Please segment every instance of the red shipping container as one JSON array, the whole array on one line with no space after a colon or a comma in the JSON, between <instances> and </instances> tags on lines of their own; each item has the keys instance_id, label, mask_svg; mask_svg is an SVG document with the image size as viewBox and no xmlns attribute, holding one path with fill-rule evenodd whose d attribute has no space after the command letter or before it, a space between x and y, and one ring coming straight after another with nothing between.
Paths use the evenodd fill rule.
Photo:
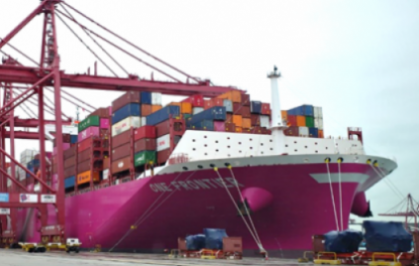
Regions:
<instances>
[{"instance_id":1,"label":"red shipping container","mask_svg":"<svg viewBox=\"0 0 419 266\"><path fill-rule=\"evenodd\" d=\"M128 91L130 92L127 92L112 102L112 112L114 112L121 108L122 107L130 103L140 103L140 92Z\"/></svg>"},{"instance_id":2,"label":"red shipping container","mask_svg":"<svg viewBox=\"0 0 419 266\"><path fill-rule=\"evenodd\" d=\"M65 178L69 177L74 176L78 173L76 173L76 168L75 166L64 170L64 176Z\"/></svg>"},{"instance_id":3,"label":"red shipping container","mask_svg":"<svg viewBox=\"0 0 419 266\"><path fill-rule=\"evenodd\" d=\"M92 144L92 137L90 137L86 139L81 142L79 142L77 146L78 146L78 153L79 153L89 148L91 148Z\"/></svg>"},{"instance_id":4,"label":"red shipping container","mask_svg":"<svg viewBox=\"0 0 419 266\"><path fill-rule=\"evenodd\" d=\"M137 140L134 145L134 153L147 150L148 151L152 151L156 150L157 146L156 139L152 139L144 138L143 139Z\"/></svg>"},{"instance_id":5,"label":"red shipping container","mask_svg":"<svg viewBox=\"0 0 419 266\"><path fill-rule=\"evenodd\" d=\"M251 114L250 107L248 106L242 106L241 109L241 114L243 118L251 118Z\"/></svg>"},{"instance_id":6,"label":"red shipping container","mask_svg":"<svg viewBox=\"0 0 419 266\"><path fill-rule=\"evenodd\" d=\"M77 159L78 163L84 162L85 161L89 161L92 157L93 153L92 155L92 150L93 149L89 148L85 150L79 153L78 152Z\"/></svg>"},{"instance_id":7,"label":"red shipping container","mask_svg":"<svg viewBox=\"0 0 419 266\"><path fill-rule=\"evenodd\" d=\"M103 168L105 169L109 169L110 165L110 159L108 158L104 158L103 161Z\"/></svg>"},{"instance_id":8,"label":"red shipping container","mask_svg":"<svg viewBox=\"0 0 419 266\"><path fill-rule=\"evenodd\" d=\"M172 151L170 150L172 149L167 149L165 150L164 150L157 152L157 162L159 165L163 164L168 160L170 156Z\"/></svg>"},{"instance_id":9,"label":"red shipping container","mask_svg":"<svg viewBox=\"0 0 419 266\"><path fill-rule=\"evenodd\" d=\"M113 137L112 138L112 146L113 150L115 148L123 145L130 142L131 140L131 130L127 130L129 131L126 131Z\"/></svg>"},{"instance_id":10,"label":"red shipping container","mask_svg":"<svg viewBox=\"0 0 419 266\"><path fill-rule=\"evenodd\" d=\"M181 101L182 102L188 102L192 104L192 107L204 107L204 99L202 95L196 94L195 94Z\"/></svg>"},{"instance_id":11,"label":"red shipping container","mask_svg":"<svg viewBox=\"0 0 419 266\"><path fill-rule=\"evenodd\" d=\"M225 126L225 131L228 132L236 132L236 127L234 123L227 123L226 121Z\"/></svg>"},{"instance_id":12,"label":"red shipping container","mask_svg":"<svg viewBox=\"0 0 419 266\"><path fill-rule=\"evenodd\" d=\"M234 116L230 113L227 113L226 116L226 121L225 119L226 123L228 123L232 122L232 117Z\"/></svg>"},{"instance_id":13,"label":"red shipping container","mask_svg":"<svg viewBox=\"0 0 419 266\"><path fill-rule=\"evenodd\" d=\"M287 122L288 125L291 126L295 126L297 127L298 125L297 120L297 116L293 115L288 115L287 118L288 121Z\"/></svg>"},{"instance_id":14,"label":"red shipping container","mask_svg":"<svg viewBox=\"0 0 419 266\"><path fill-rule=\"evenodd\" d=\"M284 134L287 136L299 136L299 127L297 126L292 126L288 127L288 128L284 130Z\"/></svg>"},{"instance_id":15,"label":"red shipping container","mask_svg":"<svg viewBox=\"0 0 419 266\"><path fill-rule=\"evenodd\" d=\"M112 172L113 174L128 170L129 170L132 165L133 167L133 163L131 160L131 156L130 156L123 158L116 161L112 162L111 166Z\"/></svg>"},{"instance_id":16,"label":"red shipping container","mask_svg":"<svg viewBox=\"0 0 419 266\"><path fill-rule=\"evenodd\" d=\"M109 112L109 107L105 107L107 108L99 108L90 114L89 117L92 116L98 116L102 118L106 118L110 117Z\"/></svg>"},{"instance_id":17,"label":"red shipping container","mask_svg":"<svg viewBox=\"0 0 419 266\"><path fill-rule=\"evenodd\" d=\"M250 106L251 102L250 104L250 95L248 94L242 94L241 97L241 104L244 106Z\"/></svg>"},{"instance_id":18,"label":"red shipping container","mask_svg":"<svg viewBox=\"0 0 419 266\"><path fill-rule=\"evenodd\" d=\"M152 112L152 106L147 104L142 104L141 107L141 116L144 117L145 117L151 114Z\"/></svg>"},{"instance_id":19,"label":"red shipping container","mask_svg":"<svg viewBox=\"0 0 419 266\"><path fill-rule=\"evenodd\" d=\"M251 114L251 125L254 126L260 126L260 116L257 114Z\"/></svg>"},{"instance_id":20,"label":"red shipping container","mask_svg":"<svg viewBox=\"0 0 419 266\"><path fill-rule=\"evenodd\" d=\"M179 122L175 122L174 119L170 119L156 125L156 137L160 137L162 136L170 133L170 129L173 128L173 131L177 132L181 132L183 131L183 127L181 123Z\"/></svg>"},{"instance_id":21,"label":"red shipping container","mask_svg":"<svg viewBox=\"0 0 419 266\"><path fill-rule=\"evenodd\" d=\"M77 147L75 146L73 146L63 152L63 156L65 158L63 158L64 160L69 158L73 156L75 156L75 155L77 151Z\"/></svg>"},{"instance_id":22,"label":"red shipping container","mask_svg":"<svg viewBox=\"0 0 419 266\"><path fill-rule=\"evenodd\" d=\"M139 128L136 128L134 131L134 140L137 140L145 138L156 138L156 126L146 125Z\"/></svg>"},{"instance_id":23,"label":"red shipping container","mask_svg":"<svg viewBox=\"0 0 419 266\"><path fill-rule=\"evenodd\" d=\"M112 160L113 162L126 157L131 156L132 153L133 155L133 151L130 143L126 143L128 144L125 144L112 150Z\"/></svg>"},{"instance_id":24,"label":"red shipping container","mask_svg":"<svg viewBox=\"0 0 419 266\"><path fill-rule=\"evenodd\" d=\"M270 104L268 103L262 103L261 110L261 114L268 115L272 114L271 113Z\"/></svg>"},{"instance_id":25,"label":"red shipping container","mask_svg":"<svg viewBox=\"0 0 419 266\"><path fill-rule=\"evenodd\" d=\"M218 98L213 98L210 100L212 104L212 107L219 106L219 107L223 107L224 105L223 106L224 102L223 104L224 99Z\"/></svg>"},{"instance_id":26,"label":"red shipping container","mask_svg":"<svg viewBox=\"0 0 419 266\"><path fill-rule=\"evenodd\" d=\"M71 168L69 167L75 166L76 162L76 157L74 156L72 157L71 157L65 160L64 163L64 169Z\"/></svg>"},{"instance_id":27,"label":"red shipping container","mask_svg":"<svg viewBox=\"0 0 419 266\"><path fill-rule=\"evenodd\" d=\"M81 173L86 171L90 171L91 170L90 168L91 164L90 160L89 160L78 164L77 167L77 173Z\"/></svg>"},{"instance_id":28,"label":"red shipping container","mask_svg":"<svg viewBox=\"0 0 419 266\"><path fill-rule=\"evenodd\" d=\"M233 114L236 115L241 115L241 111L243 106L242 105L241 103L233 103Z\"/></svg>"},{"instance_id":29,"label":"red shipping container","mask_svg":"<svg viewBox=\"0 0 419 266\"><path fill-rule=\"evenodd\" d=\"M69 134L62 134L62 139L63 143L70 143L71 141L71 135ZM56 139L54 139L53 142L53 146L56 147ZM57 138L57 136L54 137Z\"/></svg>"},{"instance_id":30,"label":"red shipping container","mask_svg":"<svg viewBox=\"0 0 419 266\"><path fill-rule=\"evenodd\" d=\"M213 104L211 100L204 100L204 109L206 110L211 108L212 106L213 108Z\"/></svg>"}]
</instances>

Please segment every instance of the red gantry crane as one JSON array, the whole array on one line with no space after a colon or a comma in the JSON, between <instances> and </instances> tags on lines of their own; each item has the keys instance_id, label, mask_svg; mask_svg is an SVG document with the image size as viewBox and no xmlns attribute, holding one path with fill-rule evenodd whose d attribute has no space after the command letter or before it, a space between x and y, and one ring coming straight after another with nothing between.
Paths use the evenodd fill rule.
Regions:
<instances>
[{"instance_id":1,"label":"red gantry crane","mask_svg":"<svg viewBox=\"0 0 419 266\"><path fill-rule=\"evenodd\" d=\"M62 112L62 100L77 106L83 106L89 111L95 108L62 89L62 87L96 90L129 91L149 91L172 95L190 95L198 93L209 98L236 88L230 87L212 86L209 80L202 80L191 76L158 58L103 26L65 2L60 0L43 0L36 9L32 12L5 37L0 40L0 52L4 55L0 66L0 86L3 90L3 99L0 103L0 208L0 242L8 245L16 242L18 238L16 227L17 219L16 208L34 208L39 210L42 225L41 234L43 242L62 242L65 238L65 203L63 153L63 126L72 124L71 119ZM112 73L113 77L98 75L96 64L92 74L88 71L82 74L68 74L60 69L60 57L57 41L57 23L59 19L81 42L85 44L70 26L71 23L81 29L119 69L125 73L126 77L119 77L113 69L92 49L86 45L89 51ZM43 15L41 56L38 62L12 45L11 41L22 29L38 15ZM35 175L17 160L15 154L15 143L16 139L39 139L40 163L40 175ZM106 45L143 64L171 81L157 81L152 77L148 80L132 75L105 49ZM45 125L55 125L58 186L55 190L51 185L50 163L46 159L45 143L46 139ZM135 51L128 51L79 22L74 13L133 49ZM41 185L39 191L29 190L25 184L18 181L15 171L17 166L23 169L35 183ZM47 226L47 204L55 204L58 224ZM134 53L142 53L187 81L183 83L180 78L156 67L142 59ZM36 66L24 65L2 50L6 45ZM13 116L16 108L23 110L30 118L24 119ZM14 130L18 127L29 128L39 128L38 132L22 131ZM7 174L6 159L10 160L11 174ZM46 121L44 113L54 115L55 119ZM6 152L6 139L10 139L10 153ZM27 105L36 106L38 112L33 112ZM53 101L46 96L46 91L53 94ZM11 180L12 184L8 189L7 180ZM8 228L8 216L11 224Z\"/></svg>"}]
</instances>

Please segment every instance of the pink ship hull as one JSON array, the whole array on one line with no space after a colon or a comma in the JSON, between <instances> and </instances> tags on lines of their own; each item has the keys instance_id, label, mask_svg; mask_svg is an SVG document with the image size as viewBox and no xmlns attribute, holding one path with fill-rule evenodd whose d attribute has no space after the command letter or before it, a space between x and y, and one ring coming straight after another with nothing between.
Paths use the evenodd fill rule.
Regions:
<instances>
[{"instance_id":1,"label":"pink ship hull","mask_svg":"<svg viewBox=\"0 0 419 266\"><path fill-rule=\"evenodd\" d=\"M176 248L178 237L184 237L189 234L201 233L204 228L225 228L229 236L242 236L244 249L256 251L258 248L237 212L224 187L214 181L218 175L212 170L204 170L197 172L188 172L163 175L130 182L88 193L66 198L66 209L68 237L78 237L86 248L91 248L98 244L104 249L114 248L121 251L146 251ZM311 235L325 233L336 228L329 183L319 183L309 175L315 173L327 173L324 163L311 165L296 165L245 167L232 169L242 191L249 187L258 187L272 193L273 198L268 206L252 214L252 217L263 245L268 250L281 250L283 253L311 249ZM346 229L353 200L359 187L359 182L343 182L342 187L343 224ZM365 182L375 182L379 179L368 165L346 164L342 168L342 174L347 173L368 174L370 179ZM226 182L236 201L241 201L238 193L232 182ZM219 171L224 178L232 176L226 168ZM209 180L207 187L199 186L199 180ZM339 190L339 183L333 183L333 189L336 196ZM154 192L169 187L171 192ZM335 202L339 212L339 199L335 196ZM331 172L337 173L337 167L331 166ZM169 184L176 179L177 188ZM131 230L131 225L137 225L137 229ZM155 202L154 206L150 207Z\"/></svg>"}]
</instances>

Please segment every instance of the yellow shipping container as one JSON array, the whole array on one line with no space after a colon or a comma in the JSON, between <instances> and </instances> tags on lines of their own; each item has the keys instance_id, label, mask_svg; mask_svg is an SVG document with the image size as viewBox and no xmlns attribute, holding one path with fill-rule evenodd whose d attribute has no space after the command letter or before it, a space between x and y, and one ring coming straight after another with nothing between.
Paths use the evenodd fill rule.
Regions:
<instances>
[{"instance_id":1,"label":"yellow shipping container","mask_svg":"<svg viewBox=\"0 0 419 266\"><path fill-rule=\"evenodd\" d=\"M191 114L192 112L192 104L188 102L182 102L180 108L182 114Z\"/></svg>"},{"instance_id":2,"label":"yellow shipping container","mask_svg":"<svg viewBox=\"0 0 419 266\"><path fill-rule=\"evenodd\" d=\"M161 105L152 105L151 108L152 113L153 113L163 108L162 107Z\"/></svg>"},{"instance_id":3,"label":"yellow shipping container","mask_svg":"<svg viewBox=\"0 0 419 266\"><path fill-rule=\"evenodd\" d=\"M77 183L78 185L86 183L89 183L91 178L93 178L94 183L95 182L99 181L99 172L95 171L88 171L81 173L77 175Z\"/></svg>"},{"instance_id":4,"label":"yellow shipping container","mask_svg":"<svg viewBox=\"0 0 419 266\"><path fill-rule=\"evenodd\" d=\"M305 116L296 116L296 121L297 119L296 123L297 121L297 126L301 127L305 127L306 125L306 121Z\"/></svg>"},{"instance_id":5,"label":"yellow shipping container","mask_svg":"<svg viewBox=\"0 0 419 266\"><path fill-rule=\"evenodd\" d=\"M232 117L232 121L236 126L237 127L242 127L243 121L242 116L238 115L233 115Z\"/></svg>"},{"instance_id":6,"label":"yellow shipping container","mask_svg":"<svg viewBox=\"0 0 419 266\"><path fill-rule=\"evenodd\" d=\"M243 129L247 129L251 128L251 119L247 118L242 118L242 125Z\"/></svg>"}]
</instances>

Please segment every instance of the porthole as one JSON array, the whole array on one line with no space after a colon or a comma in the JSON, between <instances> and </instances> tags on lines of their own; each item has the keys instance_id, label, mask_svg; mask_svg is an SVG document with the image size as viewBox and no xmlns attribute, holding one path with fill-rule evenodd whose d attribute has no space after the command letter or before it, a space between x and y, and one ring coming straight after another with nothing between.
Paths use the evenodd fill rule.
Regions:
<instances>
[{"instance_id":1,"label":"porthole","mask_svg":"<svg viewBox=\"0 0 419 266\"><path fill-rule=\"evenodd\" d=\"M214 151L218 152L220 150L217 149Z\"/></svg>"},{"instance_id":2,"label":"porthole","mask_svg":"<svg viewBox=\"0 0 419 266\"><path fill-rule=\"evenodd\" d=\"M252 138L250 138L249 141L252 141Z\"/></svg>"},{"instance_id":3,"label":"porthole","mask_svg":"<svg viewBox=\"0 0 419 266\"><path fill-rule=\"evenodd\" d=\"M205 153L203 154L206 156L209 154Z\"/></svg>"},{"instance_id":4,"label":"porthole","mask_svg":"<svg viewBox=\"0 0 419 266\"><path fill-rule=\"evenodd\" d=\"M195 142L197 140L194 139L191 141Z\"/></svg>"},{"instance_id":5,"label":"porthole","mask_svg":"<svg viewBox=\"0 0 419 266\"><path fill-rule=\"evenodd\" d=\"M207 144L204 144L204 147L207 147Z\"/></svg>"},{"instance_id":6,"label":"porthole","mask_svg":"<svg viewBox=\"0 0 419 266\"><path fill-rule=\"evenodd\" d=\"M197 148L193 148L193 151L197 150L195 149Z\"/></svg>"},{"instance_id":7,"label":"porthole","mask_svg":"<svg viewBox=\"0 0 419 266\"><path fill-rule=\"evenodd\" d=\"M308 148L308 146L305 146L305 148Z\"/></svg>"},{"instance_id":8,"label":"porthole","mask_svg":"<svg viewBox=\"0 0 419 266\"><path fill-rule=\"evenodd\" d=\"M207 138L207 136L204 136L204 138Z\"/></svg>"},{"instance_id":9,"label":"porthole","mask_svg":"<svg viewBox=\"0 0 419 266\"><path fill-rule=\"evenodd\" d=\"M196 166L200 169L203 169L203 166L201 165Z\"/></svg>"},{"instance_id":10,"label":"porthole","mask_svg":"<svg viewBox=\"0 0 419 266\"><path fill-rule=\"evenodd\" d=\"M296 149L293 151L297 152L299 150Z\"/></svg>"},{"instance_id":11,"label":"porthole","mask_svg":"<svg viewBox=\"0 0 419 266\"><path fill-rule=\"evenodd\" d=\"M298 141L294 141L295 145L297 142Z\"/></svg>"},{"instance_id":12,"label":"porthole","mask_svg":"<svg viewBox=\"0 0 419 266\"><path fill-rule=\"evenodd\" d=\"M285 147L288 147L288 145L285 145Z\"/></svg>"},{"instance_id":13,"label":"porthole","mask_svg":"<svg viewBox=\"0 0 419 266\"><path fill-rule=\"evenodd\" d=\"M215 143L218 143L218 140L216 140Z\"/></svg>"},{"instance_id":14,"label":"porthole","mask_svg":"<svg viewBox=\"0 0 419 266\"><path fill-rule=\"evenodd\" d=\"M228 148L230 148L229 144L227 147Z\"/></svg>"},{"instance_id":15,"label":"porthole","mask_svg":"<svg viewBox=\"0 0 419 266\"><path fill-rule=\"evenodd\" d=\"M185 166L184 165L183 170L187 171L189 169Z\"/></svg>"},{"instance_id":16,"label":"porthole","mask_svg":"<svg viewBox=\"0 0 419 266\"><path fill-rule=\"evenodd\" d=\"M316 153L318 153L317 149L315 152Z\"/></svg>"},{"instance_id":17,"label":"porthole","mask_svg":"<svg viewBox=\"0 0 419 266\"><path fill-rule=\"evenodd\" d=\"M265 144L261 143L259 144L262 146Z\"/></svg>"},{"instance_id":18,"label":"porthole","mask_svg":"<svg viewBox=\"0 0 419 266\"><path fill-rule=\"evenodd\" d=\"M214 168L215 166L215 164L210 164L210 167Z\"/></svg>"},{"instance_id":19,"label":"porthole","mask_svg":"<svg viewBox=\"0 0 419 266\"><path fill-rule=\"evenodd\" d=\"M241 145L241 142L238 142L239 145Z\"/></svg>"}]
</instances>

